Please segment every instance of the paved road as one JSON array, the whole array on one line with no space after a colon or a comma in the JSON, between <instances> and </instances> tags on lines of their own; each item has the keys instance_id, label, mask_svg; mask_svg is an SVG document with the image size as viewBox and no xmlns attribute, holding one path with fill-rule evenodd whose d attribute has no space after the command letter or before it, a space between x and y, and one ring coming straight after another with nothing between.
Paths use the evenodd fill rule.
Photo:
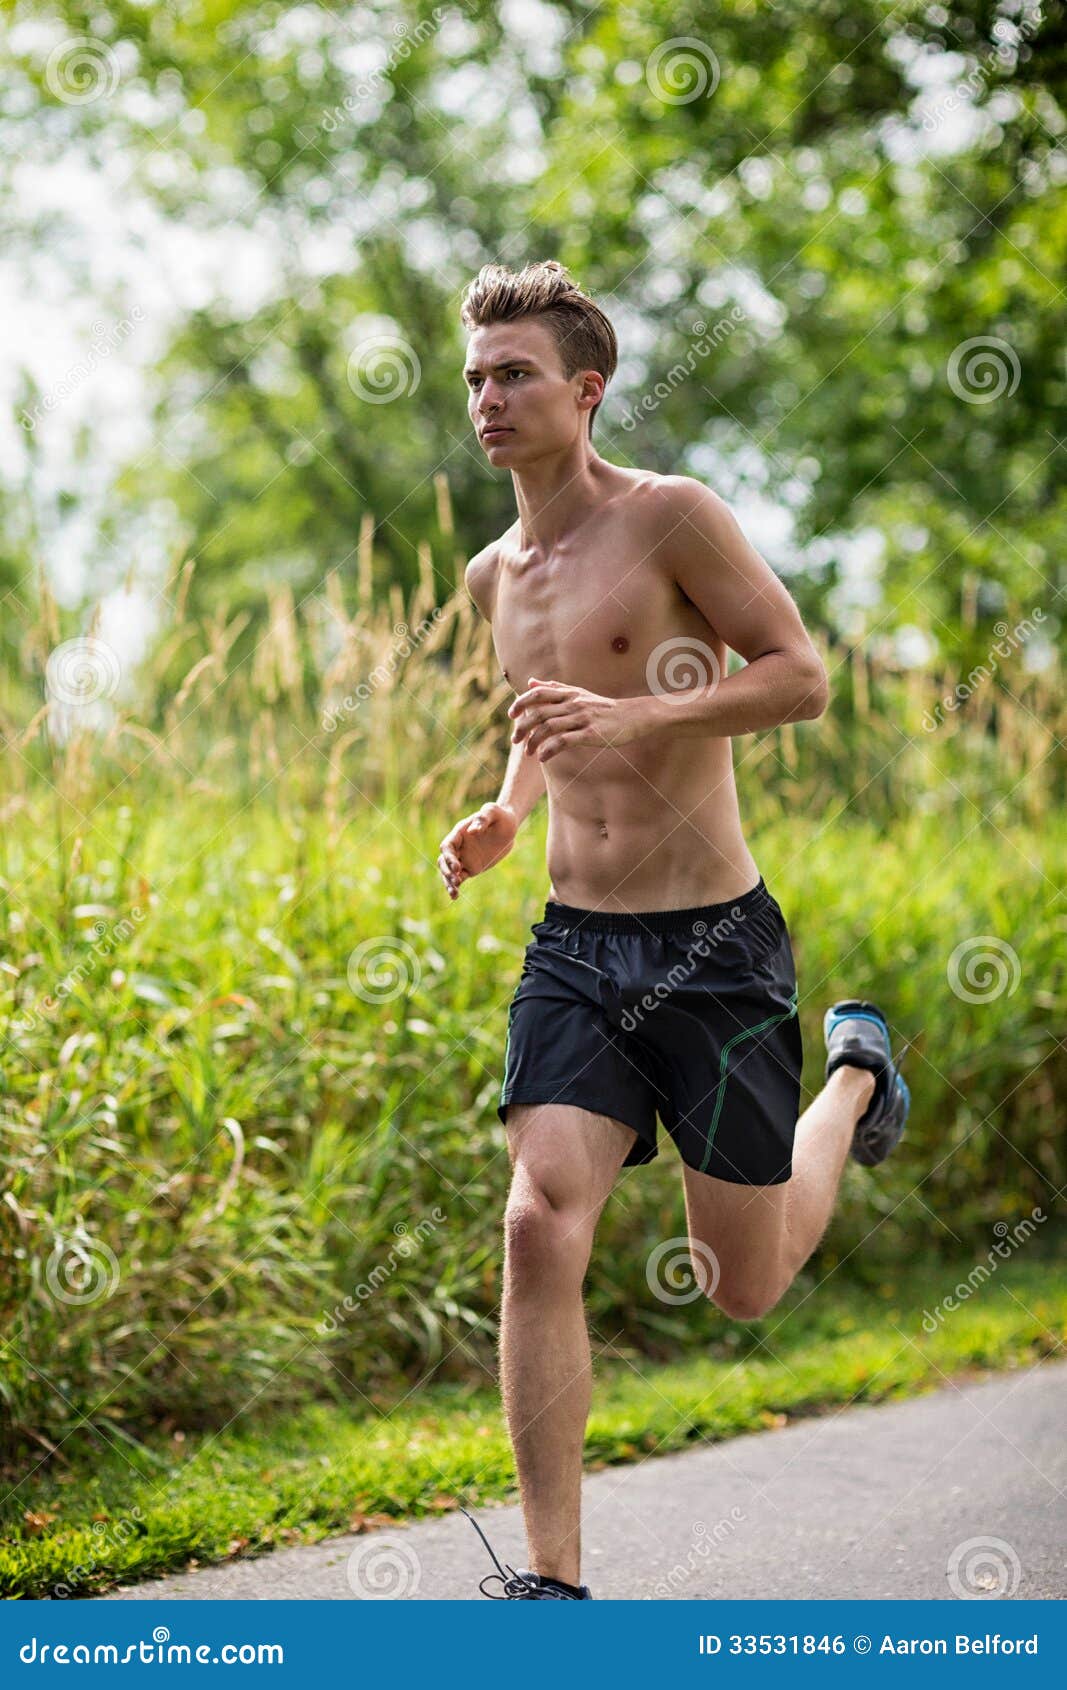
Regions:
<instances>
[{"instance_id":1,"label":"paved road","mask_svg":"<svg viewBox=\"0 0 1067 1690\"><path fill-rule=\"evenodd\" d=\"M592 1474L583 1481L583 1575L598 1599L947 1598L969 1589L979 1596L1067 1599L1067 1362L1052 1362L899 1403L846 1408L784 1427ZM458 1514L352 1535L119 1589L102 1600L173 1598L351 1599L368 1592L408 1599L482 1599L477 1580L493 1567L471 1523ZM496 1505L472 1510L502 1561L525 1566L525 1542L518 1508Z\"/></svg>"}]
</instances>

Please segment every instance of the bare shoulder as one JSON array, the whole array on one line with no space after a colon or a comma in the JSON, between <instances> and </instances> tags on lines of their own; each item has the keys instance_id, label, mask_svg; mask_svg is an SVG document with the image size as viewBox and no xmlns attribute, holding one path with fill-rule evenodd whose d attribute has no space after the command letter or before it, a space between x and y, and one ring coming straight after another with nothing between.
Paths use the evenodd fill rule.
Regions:
<instances>
[{"instance_id":1,"label":"bare shoulder","mask_svg":"<svg viewBox=\"0 0 1067 1690\"><path fill-rule=\"evenodd\" d=\"M480 615L488 621L492 619L500 561L502 553L503 539L499 537L488 544L467 563L464 578L466 588Z\"/></svg>"},{"instance_id":2,"label":"bare shoulder","mask_svg":"<svg viewBox=\"0 0 1067 1690\"><path fill-rule=\"evenodd\" d=\"M674 526L682 515L708 504L714 505L717 497L704 483L689 475L660 473L651 470L612 466L613 484L610 501L617 509L625 506L627 520L646 520L654 527L659 526L665 533Z\"/></svg>"},{"instance_id":3,"label":"bare shoulder","mask_svg":"<svg viewBox=\"0 0 1067 1690\"><path fill-rule=\"evenodd\" d=\"M679 557L690 551L695 543L701 542L724 548L729 544L733 518L725 501L702 481L689 475L646 472L641 478L638 490L646 556L673 576Z\"/></svg>"},{"instance_id":4,"label":"bare shoulder","mask_svg":"<svg viewBox=\"0 0 1067 1690\"><path fill-rule=\"evenodd\" d=\"M698 478L682 474L657 474L649 477L651 502L664 519L670 518L675 524L681 518L699 513L705 518L729 512L725 500Z\"/></svg>"}]
</instances>

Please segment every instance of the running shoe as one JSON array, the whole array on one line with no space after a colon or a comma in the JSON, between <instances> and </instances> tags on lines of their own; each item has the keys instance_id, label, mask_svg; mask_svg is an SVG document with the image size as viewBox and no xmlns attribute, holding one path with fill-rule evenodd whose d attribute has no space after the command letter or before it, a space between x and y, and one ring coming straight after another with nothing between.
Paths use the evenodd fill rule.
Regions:
<instances>
[{"instance_id":1,"label":"running shoe","mask_svg":"<svg viewBox=\"0 0 1067 1690\"><path fill-rule=\"evenodd\" d=\"M467 1510L461 1507L460 1511L469 1519L485 1545L498 1571L479 1580L479 1587L484 1596L494 1599L593 1599L588 1586L582 1585L576 1589L549 1578L544 1578L530 1570L516 1570L506 1563L502 1566L484 1533ZM486 1590L485 1585L491 1582L500 1582L503 1588L499 1593Z\"/></svg>"},{"instance_id":2,"label":"running shoe","mask_svg":"<svg viewBox=\"0 0 1067 1690\"><path fill-rule=\"evenodd\" d=\"M885 1017L875 1004L864 1000L841 1000L825 1012L823 1032L827 1050L825 1073L826 1080L842 1063L863 1068L875 1074L876 1086L870 1102L857 1124L849 1154L865 1167L882 1163L901 1139L910 1107L910 1093L900 1069L904 1051L893 1062L889 1030Z\"/></svg>"}]
</instances>

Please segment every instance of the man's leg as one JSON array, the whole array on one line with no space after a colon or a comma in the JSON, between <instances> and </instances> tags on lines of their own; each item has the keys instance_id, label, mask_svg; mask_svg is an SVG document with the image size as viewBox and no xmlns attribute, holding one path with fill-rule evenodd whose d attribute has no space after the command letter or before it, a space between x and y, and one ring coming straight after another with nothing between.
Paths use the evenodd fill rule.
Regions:
<instances>
[{"instance_id":1,"label":"man's leg","mask_svg":"<svg viewBox=\"0 0 1067 1690\"><path fill-rule=\"evenodd\" d=\"M572 1106L515 1103L507 1111L508 1150L514 1172L505 1215L505 1251L500 1348L500 1370L504 1409L515 1456L532 1572L577 1585L580 1581L580 1490L584 1437L591 1397L591 1361L582 1290L597 1220L637 1133L612 1118Z\"/></svg>"},{"instance_id":2,"label":"man's leg","mask_svg":"<svg viewBox=\"0 0 1067 1690\"><path fill-rule=\"evenodd\" d=\"M871 1101L875 1076L859 1067L843 1066L837 1069L797 1122L790 1179L777 1185L747 1186L722 1180L684 1166L686 1209L695 1270L712 1300L734 1319L755 1319L768 1312L779 1300L818 1243L829 1221L857 1122ZM708 1251L712 1253L719 1272L709 1272Z\"/></svg>"}]
</instances>

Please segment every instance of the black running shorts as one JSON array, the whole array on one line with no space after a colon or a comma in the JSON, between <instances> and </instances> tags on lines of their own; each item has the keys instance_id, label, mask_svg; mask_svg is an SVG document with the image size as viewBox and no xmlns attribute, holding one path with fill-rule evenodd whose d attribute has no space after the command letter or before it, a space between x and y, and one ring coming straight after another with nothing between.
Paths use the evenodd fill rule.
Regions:
<instances>
[{"instance_id":1,"label":"black running shorts","mask_svg":"<svg viewBox=\"0 0 1067 1690\"><path fill-rule=\"evenodd\" d=\"M504 1123L509 1102L572 1104L619 1120L638 1134L622 1166L649 1163L657 1154L657 1113L687 1166L730 1182L765 1186L790 1179L793 1137L799 1109L803 1054L794 959L783 913L762 879L734 901L687 909L640 913L595 913L548 900L543 921L536 923L509 1012L505 1068L497 1114Z\"/></svg>"}]
</instances>

